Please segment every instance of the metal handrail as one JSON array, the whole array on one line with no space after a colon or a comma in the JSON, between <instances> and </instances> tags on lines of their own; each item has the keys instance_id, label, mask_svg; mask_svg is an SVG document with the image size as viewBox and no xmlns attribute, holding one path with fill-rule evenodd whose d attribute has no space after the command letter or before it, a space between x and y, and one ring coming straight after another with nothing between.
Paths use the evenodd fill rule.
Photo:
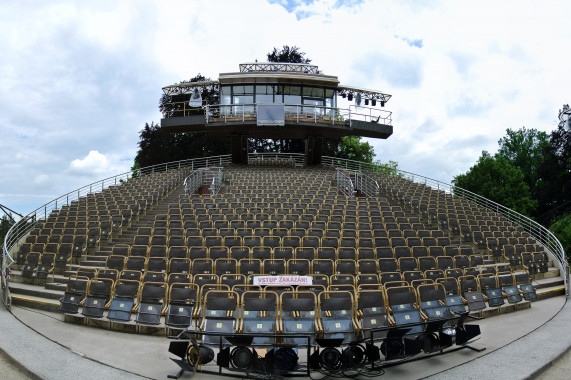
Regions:
<instances>
[{"instance_id":1,"label":"metal handrail","mask_svg":"<svg viewBox=\"0 0 571 380\"><path fill-rule=\"evenodd\" d=\"M442 191L453 196L457 196L472 202L477 205L488 209L502 215L509 221L517 224L544 246L552 255L560 268L564 282L566 291L566 295L569 295L569 264L566 253L562 245L552 232L532 219L521 214L502 205L462 188L427 177L420 175L396 169L388 168L382 165L326 156L322 156L322 165L357 170L363 170L386 175L392 175L407 179L413 182L423 184L437 190Z\"/></svg>"},{"instance_id":2,"label":"metal handrail","mask_svg":"<svg viewBox=\"0 0 571 380\"><path fill-rule=\"evenodd\" d=\"M134 178L154 173L163 172L176 169L187 168L193 169L201 167L207 167L213 165L221 166L228 165L231 161L231 155L220 155L211 157L190 159L159 164L139 169L135 171L130 171L95 182L72 191L57 198L45 204L29 213L22 218L10 228L5 237L2 249L2 259L1 284L4 295L4 302L7 307L10 307L10 300L8 286L9 280L10 268L15 261L12 255L13 250L17 247L21 239L33 228L37 221L47 218L52 212L60 209L61 207L69 205L73 202L84 196L102 191L111 186L115 186Z\"/></svg>"},{"instance_id":3,"label":"metal handrail","mask_svg":"<svg viewBox=\"0 0 571 380\"><path fill-rule=\"evenodd\" d=\"M353 121L358 121L373 122L388 125L392 125L392 112L390 111L369 107L359 107L341 108L312 105L292 104L284 104L286 119L307 122L335 124L342 124L351 126ZM206 124L223 121L224 122L243 122L247 119L257 117L256 103L243 104L205 105L204 108L193 108L188 106L188 101L173 102L166 103L161 106L164 118L188 116L188 114L197 112L205 115ZM179 105L179 109L173 109L165 110L167 107Z\"/></svg>"},{"instance_id":4,"label":"metal handrail","mask_svg":"<svg viewBox=\"0 0 571 380\"><path fill-rule=\"evenodd\" d=\"M186 195L193 193L197 190L202 187L209 182L209 186L211 194L217 194L222 186L222 167L207 167L205 168L200 168L194 171L184 179L184 190Z\"/></svg>"},{"instance_id":5,"label":"metal handrail","mask_svg":"<svg viewBox=\"0 0 571 380\"><path fill-rule=\"evenodd\" d=\"M338 190L346 196L349 197L353 197L355 194L355 186L351 177L347 170L336 168L336 182Z\"/></svg>"},{"instance_id":6,"label":"metal handrail","mask_svg":"<svg viewBox=\"0 0 571 380\"><path fill-rule=\"evenodd\" d=\"M346 169L342 168L336 168L336 177L338 189L344 194L351 197L356 195L359 191L369 197L375 197L379 196L380 190L378 183L375 179L359 170Z\"/></svg>"}]
</instances>

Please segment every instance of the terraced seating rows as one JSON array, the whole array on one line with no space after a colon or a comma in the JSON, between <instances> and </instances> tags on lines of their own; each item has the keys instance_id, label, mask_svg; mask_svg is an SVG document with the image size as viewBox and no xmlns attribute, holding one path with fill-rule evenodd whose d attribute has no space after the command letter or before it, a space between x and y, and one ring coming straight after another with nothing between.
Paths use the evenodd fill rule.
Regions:
<instances>
[{"instance_id":1,"label":"terraced seating rows","mask_svg":"<svg viewBox=\"0 0 571 380\"><path fill-rule=\"evenodd\" d=\"M138 186L127 183L83 199L37 225L36 232L50 227L51 234L34 233L21 251L34 252L33 244L46 244L72 221L85 241L76 254L73 242L59 242L55 253L52 275L70 274L71 294L79 283L81 291L72 297L77 304L71 310L92 319L104 318L114 323L148 324L149 319L160 326L181 327L181 321L197 321L202 306L199 301L186 302L180 294L192 295L192 299L202 300L209 290L241 293L246 290L261 291L252 285L255 275L306 275L312 277L314 286L305 290L314 293L319 308L319 294L324 291L348 292L354 300L359 300L359 291L381 291L396 286L410 286L414 289L421 285L442 284L451 302L465 302L462 279L475 278L475 289L486 303L489 298L485 293L490 286L480 286L480 278L485 284L492 276L498 285L505 276L513 276L511 292L515 289L520 295L534 290L531 279L549 266L542 248L517 228L468 203L397 177L377 178L386 196L375 198L348 198L338 192L331 168L225 167L225 185L218 195L185 195L179 185L185 174L181 171L156 174L153 180L142 178L136 181ZM499 225L508 243L517 238L517 250L495 236L496 244L486 237L485 247L478 244L478 233ZM450 216L453 209L457 216L460 211L473 213L476 223L459 224L456 230ZM126 307L124 302L112 303L118 292L130 299ZM182 310L179 315L169 315L173 301ZM300 289L271 289L276 294ZM471 241L458 231L468 228ZM139 316L140 304L148 312L145 316ZM420 192L418 207L411 199ZM46 243L38 243L38 236L47 236ZM141 293L144 287L152 295L151 299ZM515 304L525 304L529 298L523 298ZM123 303L123 310L111 306Z\"/></svg>"}]
</instances>

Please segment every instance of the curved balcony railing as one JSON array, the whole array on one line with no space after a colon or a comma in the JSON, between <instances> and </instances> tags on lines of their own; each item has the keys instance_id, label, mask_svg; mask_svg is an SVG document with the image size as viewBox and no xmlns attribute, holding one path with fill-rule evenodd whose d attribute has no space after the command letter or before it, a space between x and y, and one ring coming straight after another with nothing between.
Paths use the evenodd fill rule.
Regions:
<instances>
[{"instance_id":1,"label":"curved balcony railing","mask_svg":"<svg viewBox=\"0 0 571 380\"><path fill-rule=\"evenodd\" d=\"M392 112L376 108L351 106L347 109L331 107L308 105L284 104L285 115L285 120L299 122L308 122L337 125L347 125L348 121L350 126L355 120L388 125L392 125ZM206 124L224 122L243 122L257 119L257 104L206 105L202 108L190 107L187 100L184 102L175 102L162 104L161 110L165 118L195 115L205 115L206 120Z\"/></svg>"},{"instance_id":2,"label":"curved balcony railing","mask_svg":"<svg viewBox=\"0 0 571 380\"><path fill-rule=\"evenodd\" d=\"M102 191L108 187L116 185L133 177L152 173L184 168L194 169L212 166L225 166L231 163L231 155L218 156L185 160L157 165L121 174L98 181L63 195L29 213L11 227L5 238L2 250L2 262L1 283L6 306L10 307L10 298L8 288L10 266L15 262L11 255L17 247L20 241L33 227L38 220L46 219L51 213L79 198L91 193ZM503 215L506 219L519 225L547 249L553 256L561 271L567 295L569 291L569 266L565 252L560 242L549 230L527 217L508 208L464 189L423 176L374 164L339 158L322 156L322 165L334 168L341 168L393 175L408 179L414 182L421 183L452 195L461 197ZM292 153L256 153L248 156L257 159L270 158L287 159L299 164L304 163L304 155Z\"/></svg>"}]
</instances>

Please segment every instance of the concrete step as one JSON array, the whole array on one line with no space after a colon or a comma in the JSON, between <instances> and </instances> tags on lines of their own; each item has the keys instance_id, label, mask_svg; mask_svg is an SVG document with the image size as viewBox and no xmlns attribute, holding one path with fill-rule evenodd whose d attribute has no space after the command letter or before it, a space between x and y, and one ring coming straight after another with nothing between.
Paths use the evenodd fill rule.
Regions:
<instances>
[{"instance_id":1,"label":"concrete step","mask_svg":"<svg viewBox=\"0 0 571 380\"><path fill-rule=\"evenodd\" d=\"M33 296L39 298L50 300L59 300L63 295L63 291L47 289L44 287L27 284L21 283L11 283L9 287L11 294L16 294L26 296Z\"/></svg>"},{"instance_id":2,"label":"concrete step","mask_svg":"<svg viewBox=\"0 0 571 380\"><path fill-rule=\"evenodd\" d=\"M53 312L59 312L60 302L55 300L51 300L39 297L28 295L12 294L12 304L20 306L27 307L39 310L43 310Z\"/></svg>"}]
</instances>

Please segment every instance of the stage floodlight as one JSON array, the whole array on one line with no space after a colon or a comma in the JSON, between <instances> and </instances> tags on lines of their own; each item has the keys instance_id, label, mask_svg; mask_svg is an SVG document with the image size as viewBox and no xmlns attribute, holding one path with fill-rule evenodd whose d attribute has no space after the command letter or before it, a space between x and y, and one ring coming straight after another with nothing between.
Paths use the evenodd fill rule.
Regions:
<instances>
[{"instance_id":1,"label":"stage floodlight","mask_svg":"<svg viewBox=\"0 0 571 380\"><path fill-rule=\"evenodd\" d=\"M367 360L370 362L374 362L378 360L380 360L380 348L371 343L366 343L366 352L365 350Z\"/></svg>"},{"instance_id":2,"label":"stage floodlight","mask_svg":"<svg viewBox=\"0 0 571 380\"><path fill-rule=\"evenodd\" d=\"M341 94L342 98L346 98L348 96L344 93Z\"/></svg>"},{"instance_id":3,"label":"stage floodlight","mask_svg":"<svg viewBox=\"0 0 571 380\"><path fill-rule=\"evenodd\" d=\"M381 107L384 107L385 106L385 102L383 99L381 102Z\"/></svg>"},{"instance_id":4,"label":"stage floodlight","mask_svg":"<svg viewBox=\"0 0 571 380\"><path fill-rule=\"evenodd\" d=\"M335 370L340 368L341 362L341 353L336 348L330 347L325 347L321 352L319 357L320 359L320 363L322 367L328 370Z\"/></svg>"},{"instance_id":5,"label":"stage floodlight","mask_svg":"<svg viewBox=\"0 0 571 380\"><path fill-rule=\"evenodd\" d=\"M481 333L479 325L461 325L459 324L456 329L456 344L461 345L466 343L477 336Z\"/></svg>"},{"instance_id":6,"label":"stage floodlight","mask_svg":"<svg viewBox=\"0 0 571 380\"><path fill-rule=\"evenodd\" d=\"M341 360L342 364L342 368L347 369L351 369L356 367L362 364L365 358L365 350L362 346L358 345L347 346L343 351Z\"/></svg>"},{"instance_id":7,"label":"stage floodlight","mask_svg":"<svg viewBox=\"0 0 571 380\"><path fill-rule=\"evenodd\" d=\"M298 362L298 356L294 349L290 347L282 347L269 351L268 353L273 351L274 353L273 361L276 369L283 371L290 371L294 370L297 366Z\"/></svg>"},{"instance_id":8,"label":"stage floodlight","mask_svg":"<svg viewBox=\"0 0 571 380\"><path fill-rule=\"evenodd\" d=\"M348 100L351 101L353 100L353 94L351 93L349 93L347 97Z\"/></svg>"},{"instance_id":9,"label":"stage floodlight","mask_svg":"<svg viewBox=\"0 0 571 380\"><path fill-rule=\"evenodd\" d=\"M403 342L401 338L386 338L382 343L380 347L380 351L384 354L386 360L391 360L401 358L405 356L404 346Z\"/></svg>"},{"instance_id":10,"label":"stage floodlight","mask_svg":"<svg viewBox=\"0 0 571 380\"><path fill-rule=\"evenodd\" d=\"M365 99L364 101L365 105L368 105L369 103L369 99Z\"/></svg>"},{"instance_id":11,"label":"stage floodlight","mask_svg":"<svg viewBox=\"0 0 571 380\"><path fill-rule=\"evenodd\" d=\"M195 341L192 341L188 348L187 353L187 359L188 363L194 367L200 365L204 365L210 362L214 359L214 351L209 347L205 346L201 344L197 345Z\"/></svg>"},{"instance_id":12,"label":"stage floodlight","mask_svg":"<svg viewBox=\"0 0 571 380\"><path fill-rule=\"evenodd\" d=\"M372 99L371 102L372 106L376 106L376 99Z\"/></svg>"},{"instance_id":13,"label":"stage floodlight","mask_svg":"<svg viewBox=\"0 0 571 380\"><path fill-rule=\"evenodd\" d=\"M252 351L248 347L244 346L238 346L231 350L230 357L230 362L234 368L241 370L245 370L249 368L253 365L254 359L254 355Z\"/></svg>"}]
</instances>

